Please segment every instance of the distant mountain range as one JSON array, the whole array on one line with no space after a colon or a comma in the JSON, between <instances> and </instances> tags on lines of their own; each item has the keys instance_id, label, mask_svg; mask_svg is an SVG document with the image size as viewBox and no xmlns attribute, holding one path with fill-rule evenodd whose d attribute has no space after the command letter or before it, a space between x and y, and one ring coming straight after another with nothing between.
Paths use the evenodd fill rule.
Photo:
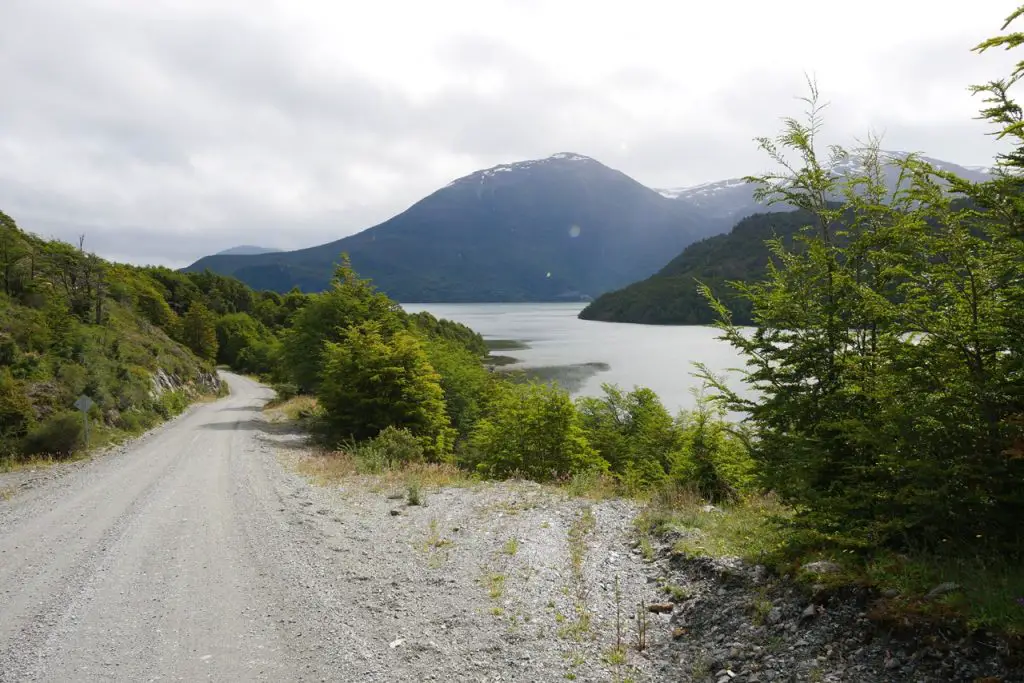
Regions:
<instances>
[{"instance_id":1,"label":"distant mountain range","mask_svg":"<svg viewBox=\"0 0 1024 683\"><path fill-rule=\"evenodd\" d=\"M449 302L586 300L652 274L671 255L696 240L728 228L720 221L708 221L685 206L586 156L562 152L548 158L501 165L459 178L384 223L331 243L297 251L250 255L229 254L205 257L185 269L191 271L209 270L235 276L255 288L285 291L295 286L306 292L325 289L341 252L348 252L356 270L393 298L405 302Z\"/></svg>"},{"instance_id":2,"label":"distant mountain range","mask_svg":"<svg viewBox=\"0 0 1024 683\"><path fill-rule=\"evenodd\" d=\"M764 240L776 236L787 242L811 220L809 215L786 204L767 206L755 202L752 197L754 186L739 180L728 180L694 187L660 191L663 195L720 218L738 221L729 233L714 236L690 245L654 275L624 288L604 294L588 305L578 316L584 320L670 325L712 324L716 316L697 289L697 280L706 284L729 306L736 323L751 324L750 311L745 301L735 299L727 281L753 281L764 277L770 256ZM924 158L936 168L950 171L971 181L983 181L991 177L991 169L979 167L964 167L934 159ZM840 177L861 170L861 161L852 156L847 162L833 169ZM886 179L890 188L895 188L899 171L892 165L886 167ZM890 156L901 157L906 153L888 152Z\"/></svg>"},{"instance_id":3,"label":"distant mountain range","mask_svg":"<svg viewBox=\"0 0 1024 683\"><path fill-rule=\"evenodd\" d=\"M783 204L767 205L754 200L756 185L745 182L741 177L686 187L656 190L662 195L691 207L707 217L721 219L733 224L744 217L761 212L789 211L793 208ZM920 157L940 170L947 170L971 181L980 181L989 177L992 169L987 167L963 166L927 157ZM863 161L852 154L847 160L833 169L838 176L845 176L863 170ZM893 165L886 165L886 175L889 186L894 187L897 181L899 170ZM905 158L908 153L900 151L884 151L883 156Z\"/></svg>"},{"instance_id":4,"label":"distant mountain range","mask_svg":"<svg viewBox=\"0 0 1024 683\"><path fill-rule=\"evenodd\" d=\"M393 298L405 302L586 301L648 278L665 265L672 256L698 240L725 232L743 218L759 213L789 211L791 206L764 206L753 199L755 186L738 178L677 189L653 190L587 156L563 152L547 158L500 165L456 179L389 220L361 232L324 245L288 252L249 246L238 247L201 259L184 269L233 275L256 289L318 291L326 288L342 251L348 253L356 270ZM636 297L633 293L596 303L586 310L593 319L667 323L688 322L691 316L666 313L680 303L657 296ZM973 180L985 179L987 170L928 159L932 164ZM858 169L860 161L854 156L835 170L840 176ZM887 179L894 184L897 172L890 167ZM636 302L649 299L646 310Z\"/></svg>"}]
</instances>

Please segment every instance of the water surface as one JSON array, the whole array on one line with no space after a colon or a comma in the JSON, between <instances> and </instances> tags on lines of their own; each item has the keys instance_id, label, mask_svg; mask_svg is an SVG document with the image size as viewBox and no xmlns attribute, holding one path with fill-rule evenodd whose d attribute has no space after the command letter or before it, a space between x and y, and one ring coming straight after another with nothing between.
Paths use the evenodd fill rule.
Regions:
<instances>
[{"instance_id":1,"label":"water surface","mask_svg":"<svg viewBox=\"0 0 1024 683\"><path fill-rule=\"evenodd\" d=\"M657 392L666 406L672 411L694 405L690 389L700 385L700 381L691 375L696 371L691 362L701 361L717 373L742 364L730 345L717 339L720 330L703 326L654 326L581 320L576 317L585 303L493 303L489 304L401 304L409 312L427 311L439 318L446 318L466 324L488 339L523 340L529 348L496 351L502 355L512 356L522 361L512 368L535 368L592 364L608 369L579 372L571 388L577 395L597 395L603 382L615 383L627 389L637 386L646 386Z\"/></svg>"}]
</instances>

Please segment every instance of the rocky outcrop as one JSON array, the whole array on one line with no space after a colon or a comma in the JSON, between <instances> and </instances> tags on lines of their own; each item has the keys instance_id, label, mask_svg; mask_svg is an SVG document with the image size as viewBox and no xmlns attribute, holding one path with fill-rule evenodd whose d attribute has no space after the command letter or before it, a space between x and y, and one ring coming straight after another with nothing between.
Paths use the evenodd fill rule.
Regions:
<instances>
[{"instance_id":1,"label":"rocky outcrop","mask_svg":"<svg viewBox=\"0 0 1024 683\"><path fill-rule=\"evenodd\" d=\"M151 395L156 398L168 391L184 390L193 395L216 393L220 385L220 381L215 372L200 371L194 376L187 378L183 378L175 374L168 373L162 369L158 369L151 377L152 385Z\"/></svg>"}]
</instances>

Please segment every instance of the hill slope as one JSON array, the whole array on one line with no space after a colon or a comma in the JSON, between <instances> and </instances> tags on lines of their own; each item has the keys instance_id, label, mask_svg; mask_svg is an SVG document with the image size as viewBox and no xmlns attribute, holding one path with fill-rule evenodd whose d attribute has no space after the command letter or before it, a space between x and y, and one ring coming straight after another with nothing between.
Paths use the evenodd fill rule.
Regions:
<instances>
[{"instance_id":1,"label":"hill slope","mask_svg":"<svg viewBox=\"0 0 1024 683\"><path fill-rule=\"evenodd\" d=\"M662 196L621 173L579 154L561 153L545 159L498 166L457 179L386 222L362 232L328 244L297 251L250 256L208 256L187 267L186 272L207 270L235 276L256 289L319 291L326 287L340 252L349 252L353 266L391 297L403 302L522 301L584 300L650 275L673 253L722 227L722 223L699 220L690 207Z\"/></svg>"},{"instance_id":2,"label":"hill slope","mask_svg":"<svg viewBox=\"0 0 1024 683\"><path fill-rule=\"evenodd\" d=\"M770 256L765 240L773 236L789 239L810 222L811 216L803 210L753 215L742 220L727 234L714 236L691 245L654 276L617 291L606 293L586 307L578 316L583 319L601 321L669 325L689 325L710 324L716 318L697 288L697 280L706 284L730 306L736 322L747 325L751 322L749 308L732 297L726 282L732 280L755 280L764 275Z\"/></svg>"},{"instance_id":3,"label":"hill slope","mask_svg":"<svg viewBox=\"0 0 1024 683\"><path fill-rule=\"evenodd\" d=\"M183 409L197 394L216 391L219 385L210 363L201 360L170 335L178 330L178 317L167 300L168 292L153 270L106 262L68 243L46 241L20 230L12 219L0 211L0 462L38 454L61 456L71 454L83 444L83 420L72 405L82 393L95 403L90 410L92 444L104 442L119 435L136 433Z\"/></svg>"}]
</instances>

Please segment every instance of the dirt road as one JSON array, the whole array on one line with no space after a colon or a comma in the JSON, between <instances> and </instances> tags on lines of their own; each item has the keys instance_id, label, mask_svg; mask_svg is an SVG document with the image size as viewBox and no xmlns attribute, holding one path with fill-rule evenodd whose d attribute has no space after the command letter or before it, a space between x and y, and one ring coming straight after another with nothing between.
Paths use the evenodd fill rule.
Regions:
<instances>
[{"instance_id":1,"label":"dirt road","mask_svg":"<svg viewBox=\"0 0 1024 683\"><path fill-rule=\"evenodd\" d=\"M427 506L404 507L381 492L319 488L280 464L282 451L301 448L298 436L271 434L259 411L270 391L247 379L229 374L230 397L200 406L127 447L56 476L0 504L0 681L79 681L208 680L227 681L600 680L647 679L643 660L608 663L604 654L613 643L614 588L609 577L620 574L623 611L629 612L642 593L654 594L642 563L627 544L631 511L619 501L587 507L532 487L483 486L428 494ZM567 538L585 513L591 526L574 570Z\"/></svg>"}]
</instances>

